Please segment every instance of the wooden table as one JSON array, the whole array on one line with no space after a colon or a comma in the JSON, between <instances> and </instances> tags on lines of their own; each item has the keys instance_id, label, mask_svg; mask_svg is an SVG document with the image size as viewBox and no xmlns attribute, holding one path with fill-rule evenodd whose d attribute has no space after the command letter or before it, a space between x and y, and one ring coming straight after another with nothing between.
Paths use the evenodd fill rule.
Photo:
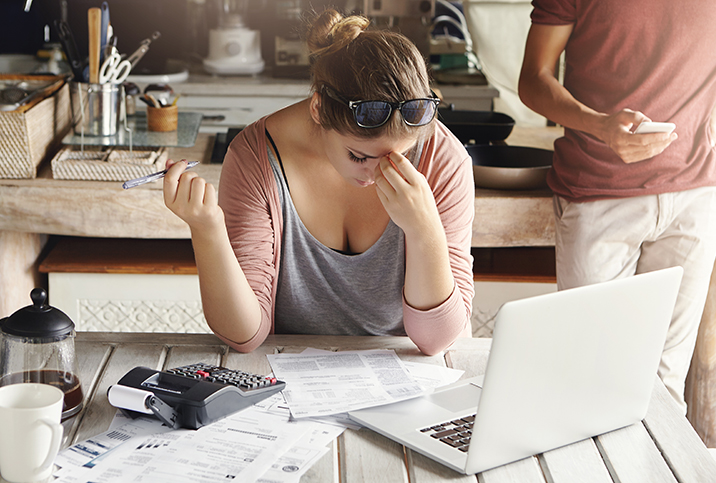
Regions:
<instances>
[{"instance_id":1,"label":"wooden table","mask_svg":"<svg viewBox=\"0 0 716 483\"><path fill-rule=\"evenodd\" d=\"M76 346L79 372L86 398L85 407L69 428L67 445L106 431L116 411L107 401L106 390L131 368L140 365L161 369L197 362L207 362L264 374L271 371L265 355L278 352L297 353L308 347L332 350L373 349L394 349L401 359L464 369L466 378L484 373L491 339L461 339L443 354L429 357L420 354L412 342L404 337L291 336L287 335L270 336L264 344L248 355L230 350L213 335L200 334L153 334L79 333ZM657 378L647 418L641 423L482 473L476 477L482 483L513 482L525 483L656 482L716 482L716 463L696 433L679 411L664 387ZM476 481L475 476L461 475L370 430L362 429L358 431L347 430L333 443L330 451L304 475L301 482L405 482Z\"/></svg>"}]
</instances>

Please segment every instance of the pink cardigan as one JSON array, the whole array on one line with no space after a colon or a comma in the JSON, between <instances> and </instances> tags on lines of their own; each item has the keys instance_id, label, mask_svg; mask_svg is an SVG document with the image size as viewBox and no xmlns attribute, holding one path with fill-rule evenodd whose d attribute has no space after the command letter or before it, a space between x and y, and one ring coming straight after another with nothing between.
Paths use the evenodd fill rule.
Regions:
<instances>
[{"instance_id":1,"label":"pink cardigan","mask_svg":"<svg viewBox=\"0 0 716 483\"><path fill-rule=\"evenodd\" d=\"M273 330L274 307L280 261L283 221L277 186L267 153L267 139L265 135L265 117L242 130L231 144L224 160L219 187L219 203L225 213L227 230L236 256L259 301L262 313L259 330L249 341L238 343L216 334L237 351L249 352L258 347ZM460 335L471 336L470 319L474 289L472 271L472 257L470 252L474 214L474 184L470 158L462 145L441 123L437 123L436 132L426 143L418 169L426 178L431 186L446 233L455 287L450 297L440 305L430 310L416 310L403 301L404 326L407 334L424 354L435 354L448 346Z\"/></svg>"}]
</instances>

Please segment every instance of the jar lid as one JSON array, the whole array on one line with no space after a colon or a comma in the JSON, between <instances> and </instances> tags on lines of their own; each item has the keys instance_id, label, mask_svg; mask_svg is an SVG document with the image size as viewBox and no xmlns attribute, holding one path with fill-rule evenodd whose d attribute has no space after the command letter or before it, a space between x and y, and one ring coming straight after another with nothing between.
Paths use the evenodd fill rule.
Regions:
<instances>
[{"instance_id":1,"label":"jar lid","mask_svg":"<svg viewBox=\"0 0 716 483\"><path fill-rule=\"evenodd\" d=\"M34 288L30 294L33 304L20 309L2 321L2 332L12 335L24 337L46 338L70 335L74 329L74 322L62 311L46 304L47 294L43 288Z\"/></svg>"}]
</instances>

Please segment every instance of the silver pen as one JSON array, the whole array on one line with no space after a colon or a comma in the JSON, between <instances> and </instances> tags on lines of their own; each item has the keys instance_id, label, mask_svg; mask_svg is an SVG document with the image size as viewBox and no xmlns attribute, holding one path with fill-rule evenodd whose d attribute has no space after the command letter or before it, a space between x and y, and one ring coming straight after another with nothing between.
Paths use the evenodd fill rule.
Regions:
<instances>
[{"instance_id":1,"label":"silver pen","mask_svg":"<svg viewBox=\"0 0 716 483\"><path fill-rule=\"evenodd\" d=\"M151 174L124 182L122 186L124 189L128 189L132 188L163 178L166 174L168 170L166 168L165 170ZM200 163L197 161L192 161L187 163L186 171L187 170L194 167Z\"/></svg>"}]
</instances>

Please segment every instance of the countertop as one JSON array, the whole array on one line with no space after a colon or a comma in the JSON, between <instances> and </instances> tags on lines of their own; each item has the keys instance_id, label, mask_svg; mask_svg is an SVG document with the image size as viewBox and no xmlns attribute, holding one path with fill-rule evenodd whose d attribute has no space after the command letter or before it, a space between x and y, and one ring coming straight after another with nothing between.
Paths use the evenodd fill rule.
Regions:
<instances>
[{"instance_id":1,"label":"countertop","mask_svg":"<svg viewBox=\"0 0 716 483\"><path fill-rule=\"evenodd\" d=\"M190 238L188 227L164 206L160 181L129 190L123 190L119 182L52 180L50 166L46 163L36 179L0 179L0 230L20 232L75 236L129 238ZM520 246L553 246L554 235L550 190L532 191L504 191L477 189L475 202L476 214L473 230L473 247ZM205 161L194 169L200 175L217 186L222 165L204 163L210 159L214 136L210 134L200 133L193 148L169 148L169 156L173 159L195 159ZM552 127L538 128L516 128L507 140L508 144L551 148L553 140L561 135L561 128Z\"/></svg>"},{"instance_id":2,"label":"countertop","mask_svg":"<svg viewBox=\"0 0 716 483\"><path fill-rule=\"evenodd\" d=\"M306 79L298 79L276 78L264 75L246 76L222 76L192 73L185 82L172 84L174 91L183 95L214 96L283 96L287 97L300 96L307 96L310 92L310 81ZM471 98L493 98L499 96L499 91L490 85L464 85L436 84L435 88L439 89L446 97Z\"/></svg>"}]
</instances>

